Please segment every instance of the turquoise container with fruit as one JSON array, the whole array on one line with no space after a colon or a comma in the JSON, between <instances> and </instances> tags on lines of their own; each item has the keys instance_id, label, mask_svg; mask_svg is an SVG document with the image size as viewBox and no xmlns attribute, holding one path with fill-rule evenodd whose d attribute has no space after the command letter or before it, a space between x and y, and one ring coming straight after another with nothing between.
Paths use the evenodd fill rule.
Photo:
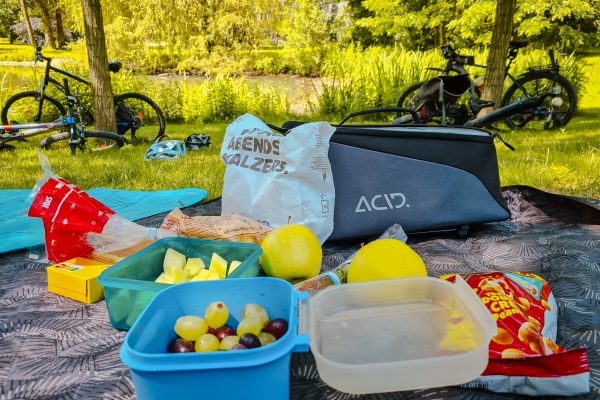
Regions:
<instances>
[{"instance_id":1,"label":"turquoise container with fruit","mask_svg":"<svg viewBox=\"0 0 600 400\"><path fill-rule=\"evenodd\" d=\"M299 302L309 296L305 293L297 292L287 281L268 277L258 278L183 283L169 287L155 296L127 334L121 350L121 359L130 368L138 399L193 398L242 398L289 399L289 370L292 352L307 352L309 340L308 335L298 333ZM240 335L240 342L253 328L242 328L242 321L251 322L257 316L248 314L252 307L264 309L271 323L275 321L286 321L285 329L279 332L271 331L277 338L269 343L255 346L249 340L243 350L192 352L169 353L168 351L187 351L183 349L171 349L172 343L189 334L181 328L181 318L187 316L199 316L213 326L198 326L192 323L183 324L187 328L199 329L204 332L219 325L226 319L226 326ZM214 314L226 307L227 314L223 317Z\"/></svg>"},{"instance_id":2,"label":"turquoise container with fruit","mask_svg":"<svg viewBox=\"0 0 600 400\"><path fill-rule=\"evenodd\" d=\"M103 287L111 325L117 329L129 330L144 309L157 293L177 283L192 280L249 278L259 276L260 272L259 260L263 250L257 245L252 243L243 243L189 238L173 237L159 240L107 269L99 276L98 281ZM165 272L173 273L165 278Z\"/></svg>"}]
</instances>

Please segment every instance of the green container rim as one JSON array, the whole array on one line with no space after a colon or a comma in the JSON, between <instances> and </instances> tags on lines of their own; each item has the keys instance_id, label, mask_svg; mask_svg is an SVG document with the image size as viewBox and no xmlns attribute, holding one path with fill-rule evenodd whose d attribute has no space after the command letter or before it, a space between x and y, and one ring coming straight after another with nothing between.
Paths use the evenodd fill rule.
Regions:
<instances>
[{"instance_id":1,"label":"green container rim","mask_svg":"<svg viewBox=\"0 0 600 400\"><path fill-rule=\"evenodd\" d=\"M263 252L261 247L253 243L233 242L194 238L172 237L160 239L103 271L98 278L97 282L104 287L108 286L112 288L139 290L151 290L157 292L174 285L134 279L124 278L116 278L109 275L119 271L127 266L130 258L136 256L136 257L151 251L165 243L171 243L175 242L186 243L190 243L202 245L220 247L229 247L234 246L253 250L250 254L231 275L229 275L224 279L233 278L238 278L242 273L247 265L259 259Z\"/></svg>"}]
</instances>

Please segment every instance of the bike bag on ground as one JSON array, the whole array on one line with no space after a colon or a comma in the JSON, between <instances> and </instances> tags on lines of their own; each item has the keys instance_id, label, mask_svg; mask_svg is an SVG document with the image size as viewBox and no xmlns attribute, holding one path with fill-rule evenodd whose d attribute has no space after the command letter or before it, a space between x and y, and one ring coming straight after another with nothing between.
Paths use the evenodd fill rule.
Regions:
<instances>
[{"instance_id":1,"label":"bike bag on ground","mask_svg":"<svg viewBox=\"0 0 600 400\"><path fill-rule=\"evenodd\" d=\"M329 154L335 190L334 227L330 239L339 239L378 235L394 223L400 223L406 232L420 232L453 229L463 230L470 225L505 220L510 217L510 212L501 194L497 159L493 138L484 130L464 127L372 124L368 125L338 125L330 141ZM287 123L283 126L289 129L291 124Z\"/></svg>"}]
</instances>

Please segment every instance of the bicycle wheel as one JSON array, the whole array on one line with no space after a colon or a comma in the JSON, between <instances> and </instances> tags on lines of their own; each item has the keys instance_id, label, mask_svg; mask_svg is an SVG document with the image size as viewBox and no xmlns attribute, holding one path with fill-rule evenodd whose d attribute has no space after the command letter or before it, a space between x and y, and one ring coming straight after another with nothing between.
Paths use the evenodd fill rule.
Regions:
<instances>
[{"instance_id":1,"label":"bicycle wheel","mask_svg":"<svg viewBox=\"0 0 600 400\"><path fill-rule=\"evenodd\" d=\"M121 147L125 144L126 140L123 136L113 133L102 131L91 130L89 131L84 131L85 141L79 143L77 147L81 150L101 151ZM61 132L44 138L40 143L40 147L44 149L61 148L70 148L69 144L70 134L69 132Z\"/></svg>"},{"instance_id":2,"label":"bicycle wheel","mask_svg":"<svg viewBox=\"0 0 600 400\"><path fill-rule=\"evenodd\" d=\"M520 129L526 126L532 129L544 129L561 127L566 125L576 112L577 103L577 99L574 87L567 79L560 75L558 75L556 82L561 88L560 93L552 97L546 98L541 106L509 117L504 120L507 126L512 129ZM554 81L554 77L553 73L545 71L530 73L519 79L509 87L502 100L501 105L502 107L517 101L521 99L546 93L551 89ZM546 122L552 110L556 113L553 121L548 126ZM553 97L559 97L562 101L562 105L558 106L552 104Z\"/></svg>"},{"instance_id":3,"label":"bicycle wheel","mask_svg":"<svg viewBox=\"0 0 600 400\"><path fill-rule=\"evenodd\" d=\"M64 106L56 99L44 94L42 98L41 93L34 91L28 91L16 94L8 98L1 111L1 116L2 124L11 124L37 122L51 122L56 120L66 113ZM42 113L38 118L38 108L41 99L42 101Z\"/></svg>"},{"instance_id":4,"label":"bicycle wheel","mask_svg":"<svg viewBox=\"0 0 600 400\"><path fill-rule=\"evenodd\" d=\"M146 96L138 93L125 93L115 97L117 128L119 134L124 135L129 131L131 135L132 141L155 142L164 136L166 123L162 112L156 103Z\"/></svg>"},{"instance_id":5,"label":"bicycle wheel","mask_svg":"<svg viewBox=\"0 0 600 400\"><path fill-rule=\"evenodd\" d=\"M414 95L417 90L426 82L422 81L414 84L405 89L401 94L397 103L397 108L406 108L411 109L412 107L410 101ZM400 117L400 114L398 112L397 117Z\"/></svg>"}]
</instances>

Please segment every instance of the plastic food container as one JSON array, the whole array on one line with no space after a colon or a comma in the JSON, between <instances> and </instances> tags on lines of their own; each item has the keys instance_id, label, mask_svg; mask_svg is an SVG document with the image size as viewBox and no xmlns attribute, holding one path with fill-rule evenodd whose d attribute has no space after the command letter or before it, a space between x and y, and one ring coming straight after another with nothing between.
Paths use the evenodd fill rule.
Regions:
<instances>
[{"instance_id":1,"label":"plastic food container","mask_svg":"<svg viewBox=\"0 0 600 400\"><path fill-rule=\"evenodd\" d=\"M250 279L192 282L175 285L162 291L154 298L126 336L121 351L121 359L130 368L138 399L196 398L217 399L289 399L289 381L291 352L308 351L308 336L297 334L298 308L298 299L308 297L305 293L296 292L288 282L273 278L256 278ZM167 354L166 349L168 342L176 337L173 327L178 317L188 314L203 315L206 307L213 301L224 301L230 312L229 325L235 328L242 317L243 306L249 302L263 305L271 319L282 318L288 320L288 332L274 343L263 348L203 353Z\"/></svg>"},{"instance_id":2,"label":"plastic food container","mask_svg":"<svg viewBox=\"0 0 600 400\"><path fill-rule=\"evenodd\" d=\"M315 357L320 376L327 384L341 391L355 394L397 391L464 383L479 376L487 365L489 341L496 332L496 323L479 299L461 278L454 283L434 278L413 278L333 286L324 290L308 301L306 293L296 292L288 282L272 278L242 279L244 280L193 282L174 286L163 291L155 297L126 336L121 352L122 361L131 369L134 385L140 399L189 397L192 392L203 398L238 398L289 399L289 369L291 352L308 350L307 341L310 332L310 347ZM263 348L235 351L203 353L166 354L167 343L176 336L172 328L178 317L187 314L202 315L206 306L216 300L225 301L231 313L229 324L236 327L246 303L258 303L265 307L271 318L286 318L289 323L288 333L279 340Z\"/></svg>"},{"instance_id":3,"label":"plastic food container","mask_svg":"<svg viewBox=\"0 0 600 400\"><path fill-rule=\"evenodd\" d=\"M399 279L329 287L315 296L310 303L310 344L321 378L330 386L341 391L356 394L400 391L461 384L478 377L488 364L488 344L497 331L496 323L481 301L463 279L457 276L456 283L429 277Z\"/></svg>"},{"instance_id":4,"label":"plastic food container","mask_svg":"<svg viewBox=\"0 0 600 400\"><path fill-rule=\"evenodd\" d=\"M213 253L216 252L229 262L236 260L243 262L234 272L224 279L256 277L260 272L259 258L263 251L257 244L206 240L202 239L174 237L159 240L107 269L98 277L98 281L103 287L111 325L118 329L129 330L137 318L153 297L162 290L173 285L153 282L163 271L163 262L165 254L169 247L189 257L200 257L208 268Z\"/></svg>"}]
</instances>

